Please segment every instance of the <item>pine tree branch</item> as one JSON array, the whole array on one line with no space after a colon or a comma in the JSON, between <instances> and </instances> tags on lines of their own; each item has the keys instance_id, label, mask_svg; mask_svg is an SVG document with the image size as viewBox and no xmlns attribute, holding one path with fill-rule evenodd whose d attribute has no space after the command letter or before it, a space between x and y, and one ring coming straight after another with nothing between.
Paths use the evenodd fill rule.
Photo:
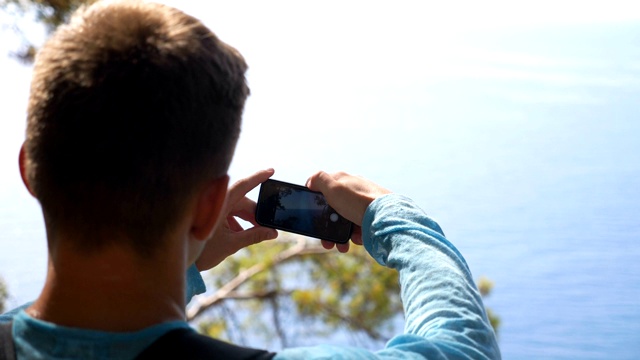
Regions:
<instances>
[{"instance_id":1,"label":"pine tree branch","mask_svg":"<svg viewBox=\"0 0 640 360\"><path fill-rule=\"evenodd\" d=\"M261 299L259 300L267 299L271 299L281 295L286 295L291 293L290 289L286 291L282 290L265 290L267 291L244 292L231 291L225 298L219 301L228 300L246 300Z\"/></svg>"},{"instance_id":2,"label":"pine tree branch","mask_svg":"<svg viewBox=\"0 0 640 360\"><path fill-rule=\"evenodd\" d=\"M317 246L309 247L305 238L299 238L295 245L279 253L270 261L266 261L256 264L241 272L234 278L228 282L211 295L202 298L198 298L196 303L187 310L187 321L192 321L208 309L227 299L239 296L235 290L254 276L270 268L278 265L293 258L313 254L324 254L329 253L321 247Z\"/></svg>"},{"instance_id":3,"label":"pine tree branch","mask_svg":"<svg viewBox=\"0 0 640 360\"><path fill-rule=\"evenodd\" d=\"M355 317L353 316L346 316L332 308L324 306L322 306L321 310L330 316L336 317L353 328L363 331L372 339L377 341L385 338L384 336L375 330L369 327Z\"/></svg>"}]
</instances>

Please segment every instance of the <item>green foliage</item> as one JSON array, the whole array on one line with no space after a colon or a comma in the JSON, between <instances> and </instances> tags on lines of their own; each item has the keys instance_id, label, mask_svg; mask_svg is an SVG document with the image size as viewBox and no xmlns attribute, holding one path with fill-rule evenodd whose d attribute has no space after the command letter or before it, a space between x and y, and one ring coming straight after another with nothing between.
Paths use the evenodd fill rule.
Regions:
<instances>
[{"instance_id":1,"label":"green foliage","mask_svg":"<svg viewBox=\"0 0 640 360\"><path fill-rule=\"evenodd\" d=\"M300 315L304 318L314 318L331 326L344 326L351 331L364 331L372 340L387 341L391 334L385 334L379 330L384 330L389 321L402 312L402 306L399 294L398 274L377 264L366 252L362 247L354 246L348 255L334 253L330 255L310 257L306 259L305 265L309 272L310 283L307 287L295 289L292 293L292 298ZM391 327L387 326L388 331L392 331Z\"/></svg>"},{"instance_id":2,"label":"green foliage","mask_svg":"<svg viewBox=\"0 0 640 360\"><path fill-rule=\"evenodd\" d=\"M494 285L492 281L484 277L482 277L477 281L477 285L482 297L486 298L490 295L493 289ZM501 322L500 317L493 312L489 307L486 310L488 318L496 334L498 334L498 330Z\"/></svg>"},{"instance_id":3,"label":"green foliage","mask_svg":"<svg viewBox=\"0 0 640 360\"><path fill-rule=\"evenodd\" d=\"M81 6L85 4L91 4L97 0L0 0L0 8L5 9L11 8L15 9L22 15L29 13L35 14L35 21L45 26L46 31L49 33L53 32L58 26L68 21L71 14Z\"/></svg>"},{"instance_id":4,"label":"green foliage","mask_svg":"<svg viewBox=\"0 0 640 360\"><path fill-rule=\"evenodd\" d=\"M337 333L359 334L363 338L382 344L393 335L392 320L402 314L397 273L378 265L360 246L353 246L348 255L322 249L318 241L285 235L278 241L255 245L226 260L209 273L213 288L221 289L235 280L237 276L257 267L262 269L249 277L225 296L209 306L198 326L201 332L231 341L241 342L245 334L253 338L259 337L271 347L298 345L310 336L316 338ZM283 323L299 325L284 327ZM290 254L284 260L282 254Z\"/></svg>"},{"instance_id":5,"label":"green foliage","mask_svg":"<svg viewBox=\"0 0 640 360\"><path fill-rule=\"evenodd\" d=\"M19 17L30 16L34 16L37 23L43 25L47 34L51 34L59 26L67 22L73 12L83 5L95 2L97 0L0 0L0 10ZM14 30L22 37L23 41L22 48L13 53L14 57L25 63L32 63L35 57L37 50L36 46L28 41L17 26Z\"/></svg>"},{"instance_id":6,"label":"green foliage","mask_svg":"<svg viewBox=\"0 0 640 360\"><path fill-rule=\"evenodd\" d=\"M8 290L5 282L3 278L1 276L0 278L0 313L3 313L5 310L5 302L8 297Z\"/></svg>"},{"instance_id":7,"label":"green foliage","mask_svg":"<svg viewBox=\"0 0 640 360\"><path fill-rule=\"evenodd\" d=\"M500 317L493 312L491 308L486 308L488 318L489 318L490 323L496 334L498 334L498 330L501 323L501 321Z\"/></svg>"},{"instance_id":8,"label":"green foliage","mask_svg":"<svg viewBox=\"0 0 640 360\"><path fill-rule=\"evenodd\" d=\"M199 322L198 331L201 333L209 336L215 338L223 338L228 330L227 327L227 322L223 319L217 318L219 319L209 319L200 323Z\"/></svg>"}]
</instances>

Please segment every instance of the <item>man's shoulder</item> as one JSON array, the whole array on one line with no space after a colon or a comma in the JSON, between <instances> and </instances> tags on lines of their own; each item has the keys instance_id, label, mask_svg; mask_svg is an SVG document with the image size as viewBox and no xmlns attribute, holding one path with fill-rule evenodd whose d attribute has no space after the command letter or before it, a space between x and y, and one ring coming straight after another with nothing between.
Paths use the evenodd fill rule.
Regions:
<instances>
[{"instance_id":1,"label":"man's shoulder","mask_svg":"<svg viewBox=\"0 0 640 360\"><path fill-rule=\"evenodd\" d=\"M0 323L4 323L12 321L16 316L21 311L26 309L34 303L32 302L28 302L21 306L13 309L5 313L1 314L0 315Z\"/></svg>"},{"instance_id":2,"label":"man's shoulder","mask_svg":"<svg viewBox=\"0 0 640 360\"><path fill-rule=\"evenodd\" d=\"M274 358L275 354L264 350L255 349L232 344L206 336L199 334L193 330L184 328L170 331L159 338L139 355L136 359L155 359L163 357L166 358L199 359L203 358L212 359L235 359L258 360L266 360Z\"/></svg>"}]
</instances>

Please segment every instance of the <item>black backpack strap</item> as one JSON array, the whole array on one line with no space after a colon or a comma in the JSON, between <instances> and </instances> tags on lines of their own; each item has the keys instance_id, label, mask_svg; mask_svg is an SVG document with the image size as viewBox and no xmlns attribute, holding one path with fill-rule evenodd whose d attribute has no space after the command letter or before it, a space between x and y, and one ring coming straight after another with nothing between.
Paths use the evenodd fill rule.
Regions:
<instances>
[{"instance_id":1,"label":"black backpack strap","mask_svg":"<svg viewBox=\"0 0 640 360\"><path fill-rule=\"evenodd\" d=\"M253 349L232 344L206 336L199 334L191 329L182 328L170 331L163 335L136 357L137 360L155 359L181 359L190 360L201 359L205 360L226 359L261 360L271 360L276 354L263 350Z\"/></svg>"},{"instance_id":2,"label":"black backpack strap","mask_svg":"<svg viewBox=\"0 0 640 360\"><path fill-rule=\"evenodd\" d=\"M9 322L0 322L0 360L15 360L16 358L15 350L13 340L12 331L12 327L13 321Z\"/></svg>"}]
</instances>

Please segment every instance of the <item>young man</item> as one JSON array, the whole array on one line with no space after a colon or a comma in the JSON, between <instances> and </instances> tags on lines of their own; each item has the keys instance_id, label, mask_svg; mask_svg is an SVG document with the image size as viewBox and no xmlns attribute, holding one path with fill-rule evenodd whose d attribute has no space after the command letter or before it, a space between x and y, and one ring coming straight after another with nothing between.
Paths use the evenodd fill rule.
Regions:
<instances>
[{"instance_id":1,"label":"young man","mask_svg":"<svg viewBox=\"0 0 640 360\"><path fill-rule=\"evenodd\" d=\"M5 351L12 343L19 359L40 358L125 359L173 356L179 358L272 358L274 354L232 346L196 335L185 321L185 292L202 282L196 269L207 270L243 247L278 236L275 230L257 226L252 216L256 205L244 195L272 175L274 170L263 170L228 188L227 170L238 138L243 107L249 91L245 82L246 63L237 51L220 41L197 20L167 6L129 1L96 4L76 14L69 24L60 28L41 50L36 59L28 112L27 137L20 154L20 170L27 188L40 201L47 231L49 262L45 288L33 304L2 319L11 321ZM465 261L436 224L411 202L366 180L342 173L331 175L321 172L311 176L306 186L324 193L332 207L358 226L352 241L363 245L380 264L399 270L407 322L404 334L394 337L383 350L374 353L363 349L334 346L287 349L274 356L281 359L340 358L500 358L496 340ZM232 216L239 216L256 226L245 231L235 226ZM348 245L339 245L340 252L347 252Z\"/></svg>"}]
</instances>

